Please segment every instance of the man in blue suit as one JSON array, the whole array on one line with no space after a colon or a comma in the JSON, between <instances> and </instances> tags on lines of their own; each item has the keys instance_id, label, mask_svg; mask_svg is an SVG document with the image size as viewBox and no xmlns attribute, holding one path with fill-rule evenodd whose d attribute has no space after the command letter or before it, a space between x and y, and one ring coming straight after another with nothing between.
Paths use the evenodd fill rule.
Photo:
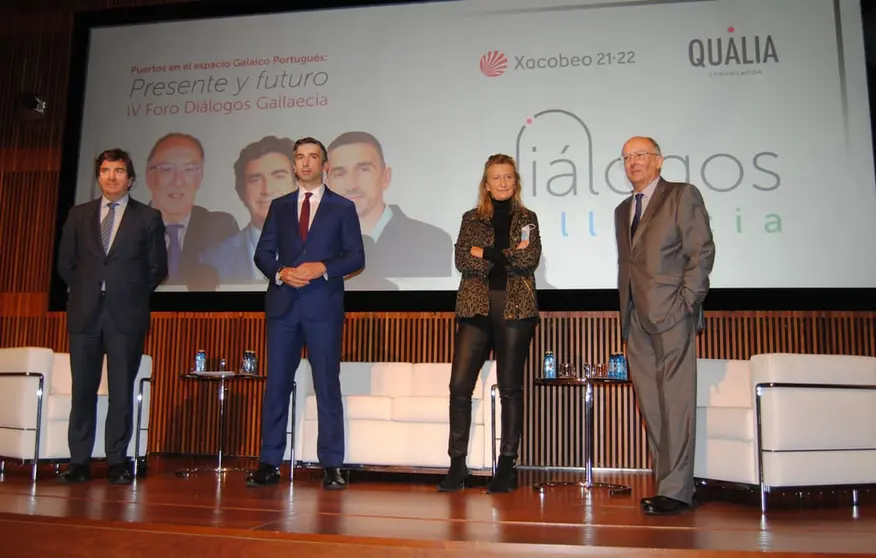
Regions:
<instances>
[{"instance_id":1,"label":"man in blue suit","mask_svg":"<svg viewBox=\"0 0 876 558\"><path fill-rule=\"evenodd\" d=\"M279 483L279 467L284 453L291 392L303 345L307 345L317 403L318 427L317 451L319 460L324 469L323 487L334 490L347 488L339 469L345 454L343 407L339 377L344 316L344 277L363 268L366 262L358 217L354 203L328 189L322 180L328 167L326 149L320 141L308 137L295 141L293 165L299 186L297 191L272 201L255 252L254 263L269 280L266 298L268 372L264 400L260 467L246 478L249 486L264 486Z\"/></svg>"}]
</instances>

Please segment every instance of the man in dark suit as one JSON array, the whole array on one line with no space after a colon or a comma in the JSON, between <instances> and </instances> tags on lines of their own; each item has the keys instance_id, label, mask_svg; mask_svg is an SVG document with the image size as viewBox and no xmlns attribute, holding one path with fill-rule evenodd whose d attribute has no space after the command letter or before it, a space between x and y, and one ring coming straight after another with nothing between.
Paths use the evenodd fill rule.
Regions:
<instances>
[{"instance_id":1,"label":"man in dark suit","mask_svg":"<svg viewBox=\"0 0 876 558\"><path fill-rule=\"evenodd\" d=\"M90 479L90 462L95 440L97 393L101 379L104 355L107 362L109 401L105 430L106 459L109 466L108 480L115 484L130 484L133 478L126 452L133 432L133 389L150 323L150 296L167 274L167 260L164 225L159 212L131 198L128 193L135 179L135 172L130 156L121 149L111 149L100 154L95 163L95 174L102 192L101 198L73 207L64 225L58 256L58 270L69 289L67 309L72 381L72 399L68 435L71 459L69 468L58 477L60 482L73 483Z\"/></svg>"},{"instance_id":2,"label":"man in dark suit","mask_svg":"<svg viewBox=\"0 0 876 558\"><path fill-rule=\"evenodd\" d=\"M294 147L294 167L300 189L272 201L256 250L254 262L269 280L266 296L267 342L268 370L264 400L260 467L246 478L249 486L276 484L279 480L279 467L284 453L291 392L303 345L307 344L317 404L318 426L317 454L324 471L324 488L343 489L347 486L340 472L345 453L343 405L339 378L344 314L344 277L361 269L366 263L359 222L353 203L329 190L323 183L326 161L325 146L310 137L297 140Z\"/></svg>"},{"instance_id":3,"label":"man in dark suit","mask_svg":"<svg viewBox=\"0 0 876 558\"><path fill-rule=\"evenodd\" d=\"M201 262L215 270L220 284L239 285L257 283L265 283L266 279L254 265L255 247L260 236L272 200L295 191L293 168L293 143L290 139L268 136L246 146L234 164L236 193L250 213L250 222L243 230L200 255Z\"/></svg>"},{"instance_id":4,"label":"man in dark suit","mask_svg":"<svg viewBox=\"0 0 876 558\"><path fill-rule=\"evenodd\" d=\"M205 156L203 146L197 138L187 134L175 132L164 136L155 143L147 158L146 183L152 195L151 205L160 211L167 230L168 272L167 285L187 285L190 290L209 290L215 288L217 281L216 273L208 266L201 264L199 258L201 254L217 244L239 232L239 227L234 217L229 213L209 210L195 204L196 195L201 186Z\"/></svg>"},{"instance_id":5,"label":"man in dark suit","mask_svg":"<svg viewBox=\"0 0 876 558\"><path fill-rule=\"evenodd\" d=\"M328 147L329 168L328 183L332 189L355 203L365 243L367 265L363 273L349 280L349 286L361 290L398 287L393 283L386 282L385 278L424 277L448 277L452 274L454 248L450 234L436 226L414 219L405 214L398 205L386 205L383 192L391 185L392 169L386 163L382 146L374 136L366 132L351 131L339 135Z\"/></svg>"},{"instance_id":6,"label":"man in dark suit","mask_svg":"<svg viewBox=\"0 0 876 558\"><path fill-rule=\"evenodd\" d=\"M650 137L633 137L625 143L622 153L625 170L635 192L615 209L615 223L618 252L618 281L622 334L626 344L630 375L645 423L657 490L655 496L642 499L641 504L646 514L655 515L677 514L691 509L694 496L694 456L696 405L696 333L703 328L702 305L709 288L709 276L714 265L715 249L708 214L700 191L691 184L664 181L660 175L663 159L659 145Z\"/></svg>"}]
</instances>

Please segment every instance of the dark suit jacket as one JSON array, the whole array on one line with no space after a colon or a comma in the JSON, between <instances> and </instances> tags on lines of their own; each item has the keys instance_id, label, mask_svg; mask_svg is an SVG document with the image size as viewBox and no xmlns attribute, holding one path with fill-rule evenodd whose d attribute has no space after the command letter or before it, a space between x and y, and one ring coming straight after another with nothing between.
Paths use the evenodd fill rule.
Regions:
<instances>
[{"instance_id":1,"label":"dark suit jacket","mask_svg":"<svg viewBox=\"0 0 876 558\"><path fill-rule=\"evenodd\" d=\"M396 205L391 205L392 216L376 242L366 252L366 267L363 275L382 277L448 277L452 275L454 253L453 244L450 234L433 225L410 218Z\"/></svg>"},{"instance_id":2,"label":"dark suit jacket","mask_svg":"<svg viewBox=\"0 0 876 558\"><path fill-rule=\"evenodd\" d=\"M302 318L317 320L344 319L344 277L362 268L366 264L359 220L353 202L326 188L312 221L306 241L302 242L298 232L298 190L272 201L261 236L257 244L254 260L257 266L269 280L266 295L266 318L281 317L292 305L299 305ZM307 262L321 262L326 266L327 279L319 277L300 289L275 282L276 273L282 267L295 267Z\"/></svg>"},{"instance_id":3,"label":"dark suit jacket","mask_svg":"<svg viewBox=\"0 0 876 558\"><path fill-rule=\"evenodd\" d=\"M201 254L200 259L201 263L210 267L216 274L218 283L233 284L262 283L262 279L256 277L252 269L254 256L250 249L250 240L251 228L248 224L244 229Z\"/></svg>"},{"instance_id":4,"label":"dark suit jacket","mask_svg":"<svg viewBox=\"0 0 876 558\"><path fill-rule=\"evenodd\" d=\"M147 333L150 323L150 296L167 274L167 258L165 240L165 231L160 212L130 198L109 252L105 255L100 236L100 206L102 198L73 207L64 225L58 255L58 272L69 288L67 309L68 317L68 330L72 333L82 332L88 326L98 308L102 282L106 284L105 308L109 312L114 325L122 332L132 334Z\"/></svg>"},{"instance_id":5,"label":"dark suit jacket","mask_svg":"<svg viewBox=\"0 0 876 558\"><path fill-rule=\"evenodd\" d=\"M195 290L208 288L216 283L215 273L210 267L200 264L200 255L204 252L221 242L238 233L240 229L235 218L230 214L225 212L211 211L199 206L193 206L185 235L183 247L180 258L180 276L175 280L168 279L164 284L184 284Z\"/></svg>"},{"instance_id":6,"label":"dark suit jacket","mask_svg":"<svg viewBox=\"0 0 876 558\"><path fill-rule=\"evenodd\" d=\"M643 326L649 333L656 334L666 331L693 312L696 318L696 329L702 329L702 305L709 288L709 277L714 263L715 249L707 211L699 190L692 184L669 182L661 178L640 220L635 237L630 239L630 219L633 196L629 197L615 209L615 223L618 252L618 285L620 301L622 334L625 339L629 329L631 311L635 311ZM631 304L630 291L636 304Z\"/></svg>"}]
</instances>

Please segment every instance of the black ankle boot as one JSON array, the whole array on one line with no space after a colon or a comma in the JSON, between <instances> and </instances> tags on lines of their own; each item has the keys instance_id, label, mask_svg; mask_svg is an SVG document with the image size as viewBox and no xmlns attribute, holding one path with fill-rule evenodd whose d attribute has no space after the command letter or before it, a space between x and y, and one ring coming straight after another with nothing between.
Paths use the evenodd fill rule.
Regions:
<instances>
[{"instance_id":1,"label":"black ankle boot","mask_svg":"<svg viewBox=\"0 0 876 558\"><path fill-rule=\"evenodd\" d=\"M451 465L447 474L444 478L438 485L438 491L445 492L457 491L464 488L464 482L469 474L464 457L451 458Z\"/></svg>"},{"instance_id":2,"label":"black ankle boot","mask_svg":"<svg viewBox=\"0 0 876 558\"><path fill-rule=\"evenodd\" d=\"M501 493L508 492L517 488L517 472L515 466L515 458L510 456L500 456L498 461L496 473L488 485L487 490L488 493Z\"/></svg>"}]
</instances>

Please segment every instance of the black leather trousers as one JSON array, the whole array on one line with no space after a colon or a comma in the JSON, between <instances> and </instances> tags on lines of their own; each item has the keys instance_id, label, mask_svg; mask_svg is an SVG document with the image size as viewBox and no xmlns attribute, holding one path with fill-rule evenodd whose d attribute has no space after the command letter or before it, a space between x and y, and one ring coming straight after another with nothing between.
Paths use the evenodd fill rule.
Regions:
<instances>
[{"instance_id":1,"label":"black leather trousers","mask_svg":"<svg viewBox=\"0 0 876 558\"><path fill-rule=\"evenodd\" d=\"M473 390L482 367L492 349L496 360L498 385L501 399L501 436L500 455L517 457L523 424L523 375L530 344L537 322L533 320L506 320L503 315L505 300L505 291L490 291L490 314L487 318L470 321L462 321L457 328L455 339L455 348L451 371L449 417L450 429L448 453L452 459L466 456L470 434ZM486 400L481 404L489 405Z\"/></svg>"}]
</instances>

